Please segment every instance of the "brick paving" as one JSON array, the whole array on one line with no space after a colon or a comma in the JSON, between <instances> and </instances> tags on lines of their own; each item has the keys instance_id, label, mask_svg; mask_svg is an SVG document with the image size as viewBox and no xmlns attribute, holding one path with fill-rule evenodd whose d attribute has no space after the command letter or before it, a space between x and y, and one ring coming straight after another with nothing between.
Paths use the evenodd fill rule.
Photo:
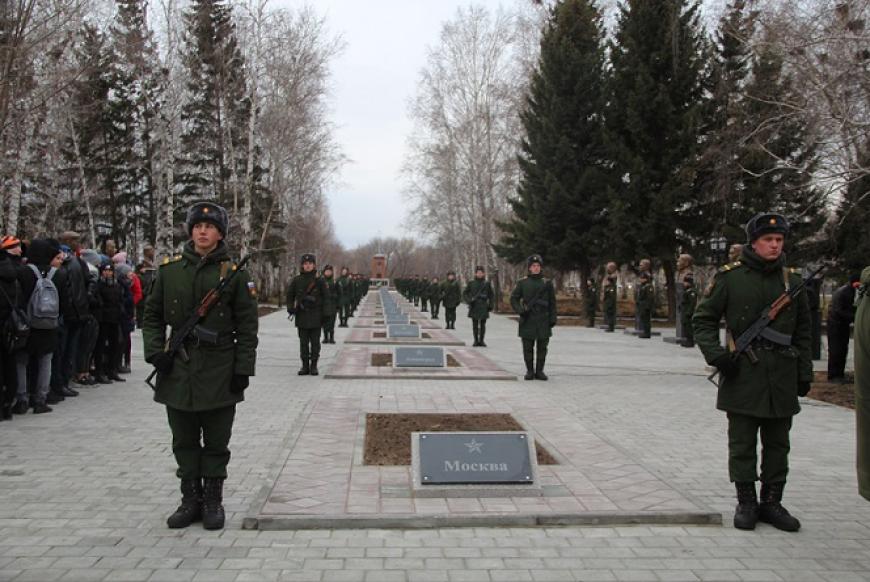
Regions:
<instances>
[{"instance_id":1,"label":"brick paving","mask_svg":"<svg viewBox=\"0 0 870 582\"><path fill-rule=\"evenodd\" d=\"M135 370L126 383L84 390L82 396L59 404L54 413L0 422L0 580L341 581L651 580L762 580L846 582L870 579L870 505L857 495L854 465L854 416L851 411L805 400L792 434L792 470L785 500L804 525L798 534L787 534L762 525L754 532L741 532L727 526L505 527L267 531L242 530L242 520L262 498L264 485L274 478L312 404L332 392L340 399L353 395L355 382L296 377L298 354L295 333L280 313L263 318L258 374L238 412L226 496L228 528L209 533L196 526L183 531L166 530L164 520L177 504L177 488L164 410L151 401L137 337ZM530 402L547 409L555 406L594 435L685 495L725 514L726 525L734 504L727 477L724 415L714 410L715 390L704 379L703 363L696 351L596 330L557 327L548 368L550 382L478 383L483 392L493 395L522 388ZM490 321L486 355L515 375L523 372L515 323L497 315ZM390 387L384 397L395 397L397 409L413 399L431 401L433 409L461 383L432 381ZM324 346L322 369L329 371L341 346ZM460 316L455 334L467 341L471 336L469 320ZM363 392L377 394L378 386L361 380ZM341 328L336 335L340 342L348 331Z\"/></svg>"}]
</instances>

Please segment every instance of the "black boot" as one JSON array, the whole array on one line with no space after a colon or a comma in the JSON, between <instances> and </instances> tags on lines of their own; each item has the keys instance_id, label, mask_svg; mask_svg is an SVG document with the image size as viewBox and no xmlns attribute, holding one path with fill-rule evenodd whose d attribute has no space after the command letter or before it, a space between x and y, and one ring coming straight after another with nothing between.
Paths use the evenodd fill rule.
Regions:
<instances>
[{"instance_id":1,"label":"black boot","mask_svg":"<svg viewBox=\"0 0 870 582\"><path fill-rule=\"evenodd\" d=\"M536 364L535 373L535 379L540 380L547 381L548 377L543 371L545 363L545 358L540 356L539 356Z\"/></svg>"},{"instance_id":2,"label":"black boot","mask_svg":"<svg viewBox=\"0 0 870 582\"><path fill-rule=\"evenodd\" d=\"M178 508L167 520L167 526L172 529L186 528L191 524L202 520L202 486L201 479L196 479L182 479L180 485L182 496L181 504Z\"/></svg>"},{"instance_id":3,"label":"black boot","mask_svg":"<svg viewBox=\"0 0 870 582\"><path fill-rule=\"evenodd\" d=\"M776 483L762 483L761 490L761 502L759 508L759 520L772 525L776 528L784 531L795 532L800 529L800 524L799 520L793 517L781 504L785 482L780 482Z\"/></svg>"},{"instance_id":4,"label":"black boot","mask_svg":"<svg viewBox=\"0 0 870 582\"><path fill-rule=\"evenodd\" d=\"M534 380L535 376L534 363L532 359L526 359L525 361L526 369L526 373L524 377L525 380Z\"/></svg>"},{"instance_id":5,"label":"black boot","mask_svg":"<svg viewBox=\"0 0 870 582\"><path fill-rule=\"evenodd\" d=\"M309 372L311 376L318 376L319 374L318 367L317 369L318 358L312 358L311 360Z\"/></svg>"},{"instance_id":6,"label":"black boot","mask_svg":"<svg viewBox=\"0 0 870 582\"><path fill-rule=\"evenodd\" d=\"M745 530L754 530L759 519L759 507L756 495L755 483L752 481L748 482L735 482L738 503L736 507L733 522L735 528Z\"/></svg>"},{"instance_id":7,"label":"black boot","mask_svg":"<svg viewBox=\"0 0 870 582\"><path fill-rule=\"evenodd\" d=\"M225 513L222 504L222 492L224 479L220 478L204 478L203 483L203 493L202 514L203 528L207 530L215 530L224 528L225 518Z\"/></svg>"},{"instance_id":8,"label":"black boot","mask_svg":"<svg viewBox=\"0 0 870 582\"><path fill-rule=\"evenodd\" d=\"M486 326L485 321L481 321L479 332L479 339L478 343L479 347L487 347L484 340L486 331Z\"/></svg>"},{"instance_id":9,"label":"black boot","mask_svg":"<svg viewBox=\"0 0 870 582\"><path fill-rule=\"evenodd\" d=\"M309 362L307 358L302 358L302 366L298 372L296 373L301 376L309 375L310 371Z\"/></svg>"}]
</instances>

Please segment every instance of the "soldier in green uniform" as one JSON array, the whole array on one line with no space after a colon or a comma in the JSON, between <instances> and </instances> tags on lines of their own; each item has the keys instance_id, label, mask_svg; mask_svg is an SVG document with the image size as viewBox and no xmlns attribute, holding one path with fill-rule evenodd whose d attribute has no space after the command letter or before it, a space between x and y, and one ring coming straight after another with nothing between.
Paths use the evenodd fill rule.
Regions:
<instances>
[{"instance_id":1,"label":"soldier in green uniform","mask_svg":"<svg viewBox=\"0 0 870 582\"><path fill-rule=\"evenodd\" d=\"M434 276L430 284L429 296L431 319L435 320L439 319L442 288L438 277Z\"/></svg>"},{"instance_id":2,"label":"soldier in green uniform","mask_svg":"<svg viewBox=\"0 0 870 582\"><path fill-rule=\"evenodd\" d=\"M461 301L461 290L459 282L457 281L455 272L451 271L447 273L447 277L442 286L441 295L445 310L445 315L446 329L455 329L456 314L456 310Z\"/></svg>"},{"instance_id":3,"label":"soldier in green uniform","mask_svg":"<svg viewBox=\"0 0 870 582\"><path fill-rule=\"evenodd\" d=\"M256 290L246 271L238 272L199 326L198 331L177 358L165 352L167 326L174 330L184 324L206 295L234 268L223 240L227 233L227 213L221 206L208 202L199 202L187 211L186 226L191 240L185 244L182 254L172 259L166 259L153 280L143 315L144 358L158 370L154 400L166 406L168 421L172 436L172 449L178 466L177 475L181 481L182 503L166 522L170 528L182 528L202 519L205 529L223 528L225 517L222 501L223 486L230 457L229 445L237 403L244 400L244 391L255 373L258 321Z\"/></svg>"},{"instance_id":4,"label":"soldier in green uniform","mask_svg":"<svg viewBox=\"0 0 870 582\"><path fill-rule=\"evenodd\" d=\"M351 316L352 294L352 281L349 274L349 269L346 267L342 267L339 278L336 283L338 291L339 303L339 327L348 327L348 320Z\"/></svg>"},{"instance_id":5,"label":"soldier in green uniform","mask_svg":"<svg viewBox=\"0 0 870 582\"><path fill-rule=\"evenodd\" d=\"M544 372L549 340L552 335L552 329L557 323L557 310L555 289L551 281L542 277L542 258L538 255L532 255L527 259L528 275L519 281L510 296L511 306L520 317L518 334L522 341L523 353L526 370L525 380L549 380ZM537 361L535 361L535 349L537 343Z\"/></svg>"},{"instance_id":6,"label":"soldier in green uniform","mask_svg":"<svg viewBox=\"0 0 870 582\"><path fill-rule=\"evenodd\" d=\"M615 330L617 310L617 279L616 264L611 262L607 266L607 272L602 285L602 299L605 323L607 327L606 331L611 333Z\"/></svg>"},{"instance_id":7,"label":"soldier in green uniform","mask_svg":"<svg viewBox=\"0 0 870 582\"><path fill-rule=\"evenodd\" d=\"M322 325L323 335L323 343L330 344L335 344L335 323L338 310L339 296L339 292L337 284L334 278L333 266L327 264L322 271L322 277L324 284L323 311L323 321Z\"/></svg>"},{"instance_id":8,"label":"soldier in green uniform","mask_svg":"<svg viewBox=\"0 0 870 582\"><path fill-rule=\"evenodd\" d=\"M693 332L692 319L697 303L697 292L695 288L693 275L690 273L683 278L683 285L684 289L682 297L681 314L681 328L683 332L683 347L691 348L695 345Z\"/></svg>"},{"instance_id":9,"label":"soldier in green uniform","mask_svg":"<svg viewBox=\"0 0 870 582\"><path fill-rule=\"evenodd\" d=\"M301 273L292 279L287 291L286 300L288 313L291 317L295 317L295 324L300 342L300 356L302 365L297 375L311 375L315 376L319 374L317 366L321 350L320 336L323 320L324 299L326 294L326 285L323 279L317 276L316 269L316 257L312 254L304 254L301 258Z\"/></svg>"},{"instance_id":10,"label":"soldier in green uniform","mask_svg":"<svg viewBox=\"0 0 870 582\"><path fill-rule=\"evenodd\" d=\"M430 284L428 276L423 276L420 285L420 292L419 292L421 304L421 312L428 312L428 308L430 289Z\"/></svg>"},{"instance_id":11,"label":"soldier in green uniform","mask_svg":"<svg viewBox=\"0 0 870 582\"><path fill-rule=\"evenodd\" d=\"M584 302L585 311L588 321L587 327L593 328L595 325L595 318L597 310L598 298L598 290L594 278L591 277L586 279L586 288L584 298Z\"/></svg>"},{"instance_id":12,"label":"soldier in green uniform","mask_svg":"<svg viewBox=\"0 0 870 582\"><path fill-rule=\"evenodd\" d=\"M636 303L637 319L639 327L639 333L637 337L644 339L651 339L651 320L654 302L654 292L651 280L651 274L647 271L641 271L639 278L639 282L636 297Z\"/></svg>"},{"instance_id":13,"label":"soldier in green uniform","mask_svg":"<svg viewBox=\"0 0 870 582\"><path fill-rule=\"evenodd\" d=\"M484 339L486 331L486 321L493 308L494 292L490 282L485 277L485 269L478 265L475 269L475 277L466 285L463 295L463 301L468 304L468 315L472 320L472 324L474 340L473 346L486 347Z\"/></svg>"},{"instance_id":14,"label":"soldier in green uniform","mask_svg":"<svg viewBox=\"0 0 870 582\"><path fill-rule=\"evenodd\" d=\"M870 501L870 266L863 270L860 281L861 285L857 291L855 300L856 312L854 323L854 354L856 405L857 450L857 465L859 492L861 496Z\"/></svg>"},{"instance_id":15,"label":"soldier in green uniform","mask_svg":"<svg viewBox=\"0 0 870 582\"><path fill-rule=\"evenodd\" d=\"M788 471L789 435L794 415L800 411L798 396L807 395L813 376L811 353L811 323L806 293L800 293L788 307L781 311L767 329L772 332L754 343L751 350L735 358L729 353L733 348L733 342L726 348L720 345L719 321L724 317L732 338L738 338L784 291L801 282L800 276L791 272L786 266L783 244L789 230L788 222L781 214L758 214L747 223L746 230L749 243L743 248L740 259L720 268L698 305L693 318L695 339L708 363L716 367L721 374L716 407L728 414L729 479L735 483L738 501L733 525L740 529L753 529L759 519L785 531L797 531L801 523L782 506L781 501ZM757 439L761 432L761 477L760 506L756 496L757 464Z\"/></svg>"}]
</instances>

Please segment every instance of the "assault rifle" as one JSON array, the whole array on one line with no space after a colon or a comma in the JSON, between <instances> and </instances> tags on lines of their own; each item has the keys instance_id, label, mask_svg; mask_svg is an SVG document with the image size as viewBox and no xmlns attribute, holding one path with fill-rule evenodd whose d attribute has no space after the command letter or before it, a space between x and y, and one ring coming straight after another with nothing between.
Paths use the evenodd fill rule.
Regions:
<instances>
[{"instance_id":1,"label":"assault rifle","mask_svg":"<svg viewBox=\"0 0 870 582\"><path fill-rule=\"evenodd\" d=\"M173 358L179 353L187 361L187 357L184 343L189 337L194 336L198 333L214 333L199 327L199 323L203 320L218 301L222 293L237 274L251 257L250 253L240 260L227 276L221 279L218 284L203 297L199 304L180 327L173 330L164 352ZM159 371L155 368L147 378L146 382L152 389L156 388L151 381Z\"/></svg>"},{"instance_id":2,"label":"assault rifle","mask_svg":"<svg viewBox=\"0 0 870 582\"><path fill-rule=\"evenodd\" d=\"M786 346L791 345L791 336L781 333L769 328L770 324L774 321L781 311L790 305L794 299L806 286L808 282L825 269L827 265L823 263L820 267L803 279L799 284L787 290L770 305L763 310L759 318L750 325L734 342L734 348L730 354L731 359L736 361L741 354L746 353L752 364L758 364L758 359L752 347L754 342L759 339L765 339L774 344ZM721 372L717 369L707 377L710 382L718 386L718 382L714 379Z\"/></svg>"}]
</instances>

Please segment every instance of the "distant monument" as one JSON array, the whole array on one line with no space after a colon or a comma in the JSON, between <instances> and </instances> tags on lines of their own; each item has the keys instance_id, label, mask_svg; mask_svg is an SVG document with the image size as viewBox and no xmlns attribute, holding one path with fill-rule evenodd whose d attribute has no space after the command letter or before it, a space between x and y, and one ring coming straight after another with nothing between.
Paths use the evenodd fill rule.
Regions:
<instances>
[{"instance_id":1,"label":"distant monument","mask_svg":"<svg viewBox=\"0 0 870 582\"><path fill-rule=\"evenodd\" d=\"M387 260L385 254L375 254L371 261L371 279L382 279L386 278L387 268Z\"/></svg>"}]
</instances>

